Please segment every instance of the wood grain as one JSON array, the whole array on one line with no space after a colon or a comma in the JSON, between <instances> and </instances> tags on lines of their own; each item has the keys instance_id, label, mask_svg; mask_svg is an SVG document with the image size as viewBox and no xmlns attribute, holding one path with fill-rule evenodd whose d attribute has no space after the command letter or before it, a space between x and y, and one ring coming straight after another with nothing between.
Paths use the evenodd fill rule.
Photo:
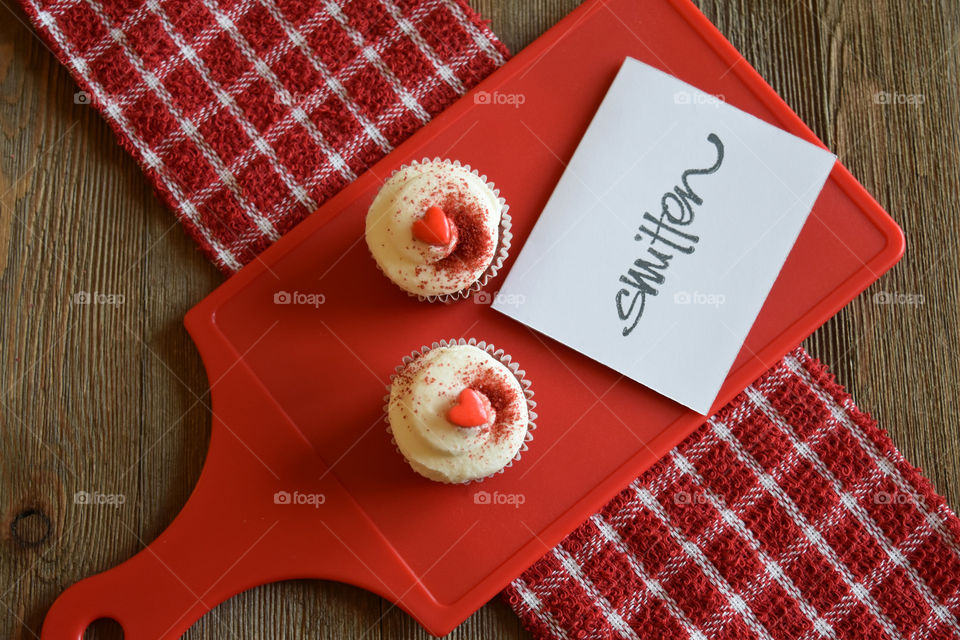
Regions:
<instances>
[{"instance_id":1,"label":"wood grain","mask_svg":"<svg viewBox=\"0 0 960 640\"><path fill-rule=\"evenodd\" d=\"M199 475L210 432L206 380L196 352L181 325L183 314L221 281L158 202L135 165L118 146L104 121L89 106L74 104L75 85L24 22L23 12L6 0L0 21L0 398L0 636L36 638L46 609L67 584L120 563L158 535L183 505ZM807 341L808 350L829 364L859 403L881 421L908 459L919 465L952 505L960 504L958 319L960 210L960 8L953 0L701 0L702 9L904 227L909 241L906 259ZM426 636L407 616L376 596L335 582L297 581L259 587L222 604L191 629L187 638L417 638ZM578 4L571 0L474 0L512 51L527 44ZM494 600L450 636L459 639L527 637L506 605ZM125 503L116 507L75 504L76 491L124 495ZM123 296L122 304L76 304L80 292ZM879 93L922 96L922 104L882 104ZM912 303L879 304L874 295L884 293L911 296ZM94 637L116 637L99 625Z\"/></svg>"}]
</instances>

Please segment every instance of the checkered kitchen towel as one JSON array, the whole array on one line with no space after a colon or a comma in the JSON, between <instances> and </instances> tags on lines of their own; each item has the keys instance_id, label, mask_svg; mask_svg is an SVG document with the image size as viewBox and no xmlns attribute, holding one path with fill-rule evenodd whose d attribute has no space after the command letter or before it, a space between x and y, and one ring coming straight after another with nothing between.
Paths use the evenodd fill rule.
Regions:
<instances>
[{"instance_id":1,"label":"checkered kitchen towel","mask_svg":"<svg viewBox=\"0 0 960 640\"><path fill-rule=\"evenodd\" d=\"M504 61L508 52L472 10L460 0L145 0L25 0L24 7L41 34L83 89L75 99L90 102L101 111L127 150L135 157L162 198L212 261L227 273L237 270Z\"/></svg>"},{"instance_id":2,"label":"checkered kitchen towel","mask_svg":"<svg viewBox=\"0 0 960 640\"><path fill-rule=\"evenodd\" d=\"M821 367L799 348L513 583L504 594L530 630L539 638L960 638L960 523L929 485ZM76 100L93 102L199 246L225 272L235 271L505 60L506 49L462 0L232 0L22 0L37 29L81 86Z\"/></svg>"},{"instance_id":3,"label":"checkered kitchen towel","mask_svg":"<svg viewBox=\"0 0 960 640\"><path fill-rule=\"evenodd\" d=\"M907 463L885 435L822 366L799 348L763 376L519 578L504 593L527 627L539 638L727 638L734 640L765 638L923 639L960 637L960 522L919 471Z\"/></svg>"}]
</instances>

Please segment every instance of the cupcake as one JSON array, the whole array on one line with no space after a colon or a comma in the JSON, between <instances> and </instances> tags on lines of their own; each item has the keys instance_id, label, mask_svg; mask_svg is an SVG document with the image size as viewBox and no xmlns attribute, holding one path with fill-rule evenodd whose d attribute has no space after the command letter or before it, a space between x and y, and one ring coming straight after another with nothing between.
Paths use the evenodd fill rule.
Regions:
<instances>
[{"instance_id":1,"label":"cupcake","mask_svg":"<svg viewBox=\"0 0 960 640\"><path fill-rule=\"evenodd\" d=\"M455 161L425 160L400 168L382 186L367 212L365 237L370 251L381 271L407 293L429 301L448 301L465 297L481 288L499 270L510 246L510 220L505 203L493 185L475 171Z\"/></svg>"},{"instance_id":2,"label":"cupcake","mask_svg":"<svg viewBox=\"0 0 960 640\"><path fill-rule=\"evenodd\" d=\"M464 483L485 478L498 473L518 459L532 436L535 404L523 371L503 351L486 344L462 340L455 342L441 342L405 358L391 382L386 405L388 428L399 451L417 473L431 480L447 483Z\"/></svg>"}]
</instances>

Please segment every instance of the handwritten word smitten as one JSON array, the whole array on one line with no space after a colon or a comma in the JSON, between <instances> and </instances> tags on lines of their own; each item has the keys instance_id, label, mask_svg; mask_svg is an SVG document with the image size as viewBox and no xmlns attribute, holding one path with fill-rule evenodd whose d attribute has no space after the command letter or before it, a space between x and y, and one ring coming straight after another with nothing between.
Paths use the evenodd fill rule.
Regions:
<instances>
[{"instance_id":1,"label":"handwritten word smitten","mask_svg":"<svg viewBox=\"0 0 960 640\"><path fill-rule=\"evenodd\" d=\"M659 287L665 282L666 274L672 260L679 254L693 254L701 237L682 229L691 225L695 218L694 206L700 207L704 201L691 186L689 180L692 176L702 176L714 174L720 169L724 158L724 145L718 135L711 133L706 140L715 147L716 159L708 168L688 169L681 174L680 183L664 193L661 199L659 218L645 211L635 241L646 243L645 251L618 280L623 285L616 294L616 305L619 319L625 323L621 334L626 337L636 328L643 315L647 296L657 296Z\"/></svg>"}]
</instances>

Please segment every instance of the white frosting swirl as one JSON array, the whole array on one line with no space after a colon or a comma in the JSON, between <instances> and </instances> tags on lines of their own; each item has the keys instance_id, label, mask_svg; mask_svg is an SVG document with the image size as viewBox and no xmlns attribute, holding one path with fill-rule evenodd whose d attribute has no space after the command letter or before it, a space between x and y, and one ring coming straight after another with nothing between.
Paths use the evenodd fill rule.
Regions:
<instances>
[{"instance_id":1,"label":"white frosting swirl","mask_svg":"<svg viewBox=\"0 0 960 640\"><path fill-rule=\"evenodd\" d=\"M437 347L418 357L399 373L392 385L388 409L390 427L398 447L415 471L432 480L450 483L462 483L492 475L507 465L517 454L525 440L529 419L525 395L518 379L504 364L482 349L469 345L455 345L447 347ZM488 424L481 427L460 427L447 420L447 412L457 402L460 392L467 387L493 395L490 399L497 410Z\"/></svg>"},{"instance_id":2,"label":"white frosting swirl","mask_svg":"<svg viewBox=\"0 0 960 640\"><path fill-rule=\"evenodd\" d=\"M366 218L366 240L371 253L382 271L402 289L423 296L450 294L468 287L479 279L492 262L496 251L502 208L498 195L479 177L461 166L445 161L431 161L407 166L395 173L381 188L369 209ZM454 238L448 246L433 245L415 238L412 227L432 205L441 207L455 226Z\"/></svg>"}]
</instances>

